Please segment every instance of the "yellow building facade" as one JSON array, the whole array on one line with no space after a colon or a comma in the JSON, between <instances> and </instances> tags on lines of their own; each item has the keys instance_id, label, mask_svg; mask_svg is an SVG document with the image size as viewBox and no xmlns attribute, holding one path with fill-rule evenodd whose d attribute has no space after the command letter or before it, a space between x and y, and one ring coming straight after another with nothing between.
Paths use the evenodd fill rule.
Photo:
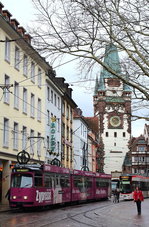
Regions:
<instances>
[{"instance_id":1,"label":"yellow building facade","mask_svg":"<svg viewBox=\"0 0 149 227\"><path fill-rule=\"evenodd\" d=\"M0 66L1 64L0 71L0 203L7 203L5 195L9 187L11 167L17 160L16 158L18 153L23 150L27 151L33 161L44 161L45 155L44 143L45 125L45 102L46 98L45 89L42 85L45 84L46 72L51 68L38 53L34 50L30 44L30 37L25 31L23 27L19 27L19 23L14 19L11 20L11 14L6 10L2 10L3 6L4 5L0 4Z\"/></svg>"}]
</instances>

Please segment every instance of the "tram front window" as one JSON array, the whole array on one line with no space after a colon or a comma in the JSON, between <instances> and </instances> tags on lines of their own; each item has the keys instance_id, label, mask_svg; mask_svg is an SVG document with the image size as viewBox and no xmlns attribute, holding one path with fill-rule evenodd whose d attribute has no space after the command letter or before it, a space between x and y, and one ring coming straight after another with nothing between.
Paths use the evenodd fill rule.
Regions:
<instances>
[{"instance_id":1,"label":"tram front window","mask_svg":"<svg viewBox=\"0 0 149 227\"><path fill-rule=\"evenodd\" d=\"M120 187L120 191L123 193L131 193L132 192L132 188L130 182L131 181L123 181L122 183L121 181Z\"/></svg>"},{"instance_id":2,"label":"tram front window","mask_svg":"<svg viewBox=\"0 0 149 227\"><path fill-rule=\"evenodd\" d=\"M33 179L32 175L28 174L15 174L14 176L13 174L12 180L11 187L18 188L28 188L32 187L33 183Z\"/></svg>"}]
</instances>

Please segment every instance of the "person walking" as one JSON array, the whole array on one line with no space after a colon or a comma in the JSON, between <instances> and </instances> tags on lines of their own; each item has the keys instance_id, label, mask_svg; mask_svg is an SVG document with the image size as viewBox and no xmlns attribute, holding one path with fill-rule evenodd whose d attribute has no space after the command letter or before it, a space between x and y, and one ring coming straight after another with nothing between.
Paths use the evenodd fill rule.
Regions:
<instances>
[{"instance_id":1,"label":"person walking","mask_svg":"<svg viewBox=\"0 0 149 227\"><path fill-rule=\"evenodd\" d=\"M119 203L120 191L120 189L118 188L116 188L116 197L117 203Z\"/></svg>"},{"instance_id":2,"label":"person walking","mask_svg":"<svg viewBox=\"0 0 149 227\"><path fill-rule=\"evenodd\" d=\"M136 202L138 214L139 216L141 213L141 203L144 199L144 198L143 194L140 188L138 187L137 186L134 192L133 191L133 196L134 202Z\"/></svg>"}]
</instances>

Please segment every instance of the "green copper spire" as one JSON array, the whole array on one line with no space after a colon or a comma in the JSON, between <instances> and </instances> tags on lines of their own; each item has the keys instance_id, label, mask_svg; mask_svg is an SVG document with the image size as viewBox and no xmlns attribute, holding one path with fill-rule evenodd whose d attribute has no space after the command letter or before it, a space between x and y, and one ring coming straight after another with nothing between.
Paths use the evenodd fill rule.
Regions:
<instances>
[{"instance_id":1,"label":"green copper spire","mask_svg":"<svg viewBox=\"0 0 149 227\"><path fill-rule=\"evenodd\" d=\"M111 43L106 47L105 53L104 64L108 66L110 68L115 72L117 73L121 73L121 69L120 64L118 53L116 46ZM103 67L102 73L105 79L106 78L116 78L115 76L110 73L105 69Z\"/></svg>"}]
</instances>

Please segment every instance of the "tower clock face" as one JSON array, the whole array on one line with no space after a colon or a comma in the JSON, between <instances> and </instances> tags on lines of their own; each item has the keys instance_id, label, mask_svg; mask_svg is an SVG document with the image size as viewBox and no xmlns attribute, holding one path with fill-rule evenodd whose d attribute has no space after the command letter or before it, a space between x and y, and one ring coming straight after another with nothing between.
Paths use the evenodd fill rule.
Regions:
<instances>
[{"instance_id":1,"label":"tower clock face","mask_svg":"<svg viewBox=\"0 0 149 227\"><path fill-rule=\"evenodd\" d=\"M121 120L119 116L112 116L110 119L110 123L113 127L117 127L121 124Z\"/></svg>"}]
</instances>

